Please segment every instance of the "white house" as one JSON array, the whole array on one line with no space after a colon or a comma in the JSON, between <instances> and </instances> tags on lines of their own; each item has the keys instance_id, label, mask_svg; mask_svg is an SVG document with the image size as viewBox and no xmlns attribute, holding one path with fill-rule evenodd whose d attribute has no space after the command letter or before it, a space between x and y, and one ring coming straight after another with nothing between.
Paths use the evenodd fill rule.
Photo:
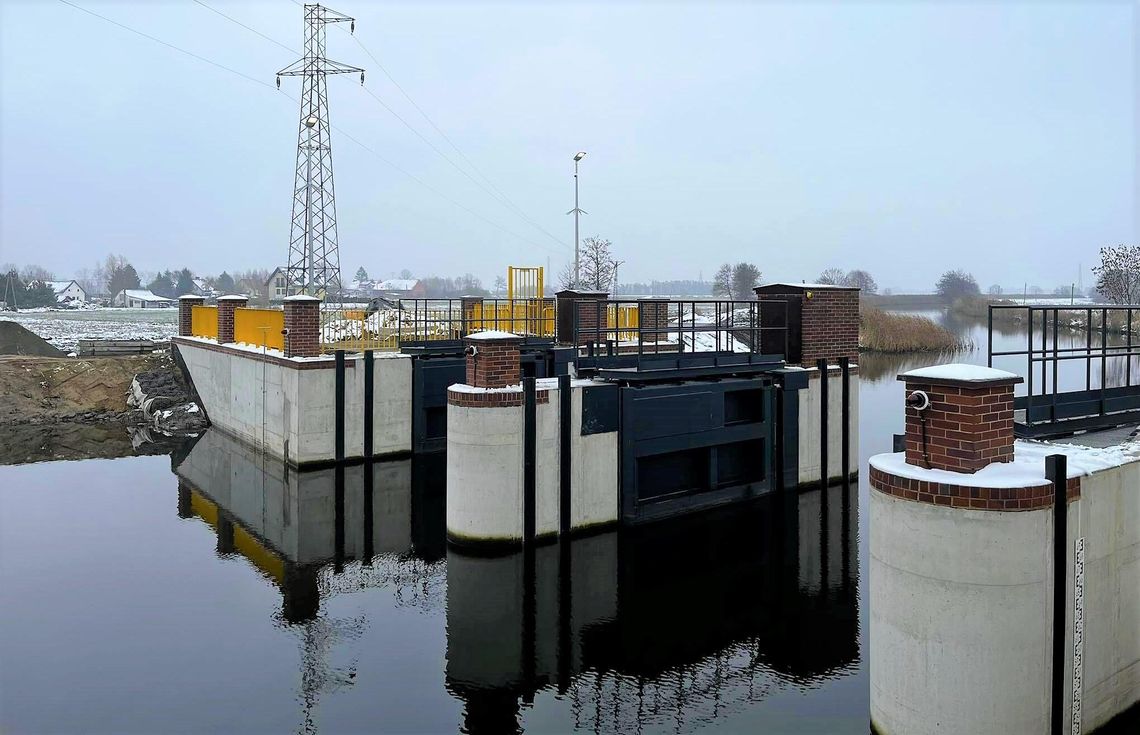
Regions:
<instances>
[{"instance_id":1,"label":"white house","mask_svg":"<svg viewBox=\"0 0 1140 735\"><path fill-rule=\"evenodd\" d=\"M118 292L114 297L111 303L115 306L130 308L172 308L178 303L174 300L158 296L147 290L138 290L129 289Z\"/></svg>"},{"instance_id":2,"label":"white house","mask_svg":"<svg viewBox=\"0 0 1140 735\"><path fill-rule=\"evenodd\" d=\"M273 302L278 302L283 300L288 294L287 268L283 267L277 267L270 275L266 283L265 292L268 299Z\"/></svg>"},{"instance_id":3,"label":"white house","mask_svg":"<svg viewBox=\"0 0 1140 735\"><path fill-rule=\"evenodd\" d=\"M83 302L87 301L87 295L83 288L74 280L69 281L49 281L45 283L52 288L56 295L57 302L61 304L66 304L69 302Z\"/></svg>"}]
</instances>

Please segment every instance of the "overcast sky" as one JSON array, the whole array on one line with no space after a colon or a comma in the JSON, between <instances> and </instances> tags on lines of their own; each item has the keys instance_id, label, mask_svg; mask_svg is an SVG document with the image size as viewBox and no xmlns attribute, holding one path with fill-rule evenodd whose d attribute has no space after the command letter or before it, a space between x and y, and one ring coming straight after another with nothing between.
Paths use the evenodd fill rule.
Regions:
<instances>
[{"instance_id":1,"label":"overcast sky","mask_svg":"<svg viewBox=\"0 0 1140 735\"><path fill-rule=\"evenodd\" d=\"M476 167L477 172L443 140L347 33L329 28L328 57L367 69L366 86L478 182L484 176L545 233L461 173L364 92L354 76L329 80L333 123L373 151L333 133L342 266L349 275L362 263L374 277L409 269L417 275L474 273L489 282L509 264L560 266L572 257L572 155L587 150L582 169L583 234L611 238L626 281L709 276L722 261L753 260L769 279L813 279L824 267L865 268L895 290L928 289L946 268L965 267L982 283L1057 285L1087 274L1101 245L1137 241L1137 5L1132 2L976 3L448 3L339 0L332 7L357 19L356 37ZM180 53L54 0L3 1L0 20L0 262L39 263L66 277L114 250L145 271L186 266L200 274L283 264L287 253L298 109L274 84L274 73L294 60L293 54L189 0L138 3L73 0L76 4L266 83L267 87ZM293 2L202 2L299 51L303 10ZM281 91L297 97L300 80L286 78Z\"/></svg>"}]
</instances>

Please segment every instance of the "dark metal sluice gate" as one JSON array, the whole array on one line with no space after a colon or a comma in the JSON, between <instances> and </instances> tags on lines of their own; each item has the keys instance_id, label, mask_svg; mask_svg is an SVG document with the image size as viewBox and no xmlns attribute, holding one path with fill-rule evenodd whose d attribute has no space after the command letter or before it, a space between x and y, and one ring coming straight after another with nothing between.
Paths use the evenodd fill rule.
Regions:
<instances>
[{"instance_id":1,"label":"dark metal sluice gate","mask_svg":"<svg viewBox=\"0 0 1140 735\"><path fill-rule=\"evenodd\" d=\"M621 513L623 522L633 524L686 513L751 498L772 491L774 484L775 387L771 378L757 377L694 383L621 387L620 441Z\"/></svg>"}]
</instances>

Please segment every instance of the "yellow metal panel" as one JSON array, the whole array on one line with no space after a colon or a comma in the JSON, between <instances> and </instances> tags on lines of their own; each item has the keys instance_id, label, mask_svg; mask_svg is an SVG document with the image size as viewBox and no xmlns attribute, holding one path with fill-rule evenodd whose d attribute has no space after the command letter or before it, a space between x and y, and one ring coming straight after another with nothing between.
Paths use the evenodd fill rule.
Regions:
<instances>
[{"instance_id":1,"label":"yellow metal panel","mask_svg":"<svg viewBox=\"0 0 1140 735\"><path fill-rule=\"evenodd\" d=\"M193 336L216 339L217 337L217 306L192 306L191 319L191 333Z\"/></svg>"},{"instance_id":2,"label":"yellow metal panel","mask_svg":"<svg viewBox=\"0 0 1140 735\"><path fill-rule=\"evenodd\" d=\"M544 269L540 267L530 267L508 266L507 283L507 298L511 301L522 299L542 299L544 295Z\"/></svg>"},{"instance_id":3,"label":"yellow metal panel","mask_svg":"<svg viewBox=\"0 0 1140 735\"><path fill-rule=\"evenodd\" d=\"M191 493L191 512L201 518L212 526L216 527L218 519L218 510L216 505L197 492L192 490Z\"/></svg>"},{"instance_id":4,"label":"yellow metal panel","mask_svg":"<svg viewBox=\"0 0 1140 735\"><path fill-rule=\"evenodd\" d=\"M285 563L282 559L264 546L253 536L235 523L233 531L234 548L265 574L279 583L283 583Z\"/></svg>"},{"instance_id":5,"label":"yellow metal panel","mask_svg":"<svg viewBox=\"0 0 1140 735\"><path fill-rule=\"evenodd\" d=\"M234 338L236 342L280 350L284 350L284 337L282 333L284 326L284 311L275 309L237 308L234 313Z\"/></svg>"}]
</instances>

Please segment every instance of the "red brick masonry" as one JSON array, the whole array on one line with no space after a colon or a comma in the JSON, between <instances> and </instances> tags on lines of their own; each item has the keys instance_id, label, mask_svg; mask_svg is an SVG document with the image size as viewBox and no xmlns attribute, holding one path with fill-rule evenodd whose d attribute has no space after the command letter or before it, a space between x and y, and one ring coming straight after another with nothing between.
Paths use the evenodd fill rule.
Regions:
<instances>
[{"instance_id":1,"label":"red brick masonry","mask_svg":"<svg viewBox=\"0 0 1140 735\"><path fill-rule=\"evenodd\" d=\"M800 365L807 367L815 366L818 360L824 358L833 362L842 357L847 357L855 361L859 354L859 307L860 293L858 289L843 287L801 285L793 284L771 284L756 288L757 299L762 300L787 301L789 313L798 309L800 313ZM789 314L789 319L794 320L794 316Z\"/></svg>"},{"instance_id":2,"label":"red brick masonry","mask_svg":"<svg viewBox=\"0 0 1140 735\"><path fill-rule=\"evenodd\" d=\"M192 310L194 306L199 306L203 304L205 300L203 297L191 295L184 295L179 298L179 336L192 336Z\"/></svg>"},{"instance_id":3,"label":"red brick masonry","mask_svg":"<svg viewBox=\"0 0 1140 735\"><path fill-rule=\"evenodd\" d=\"M903 499L935 505L983 510L1014 511L1034 510L1053 506L1053 487L1048 483L1031 487L1009 488L984 488L936 482L922 481L901 477L879 470L872 466L870 470L870 483L873 488L886 494ZM1079 499L1081 492L1081 478L1070 478L1067 482L1067 498L1069 502Z\"/></svg>"},{"instance_id":4,"label":"red brick masonry","mask_svg":"<svg viewBox=\"0 0 1140 735\"><path fill-rule=\"evenodd\" d=\"M906 377L906 395L918 390L924 391L930 398L931 406L922 412L909 406L905 409L906 463L926 468L922 444L922 423L925 418L929 468L968 473L976 472L993 462L1013 462L1014 427L1013 422L1013 380L987 383L973 387L970 383L942 384Z\"/></svg>"},{"instance_id":5,"label":"red brick masonry","mask_svg":"<svg viewBox=\"0 0 1140 735\"><path fill-rule=\"evenodd\" d=\"M222 344L235 342L234 333L235 308L246 306L248 299L244 297L227 295L219 298L217 302L217 341Z\"/></svg>"},{"instance_id":6,"label":"red brick masonry","mask_svg":"<svg viewBox=\"0 0 1140 735\"><path fill-rule=\"evenodd\" d=\"M475 392L454 391L449 388L447 393L448 404L460 407L489 408L496 407L514 407L523 405L523 394L521 388L517 391ZM536 404L544 404L549 402L549 390L536 390Z\"/></svg>"},{"instance_id":7,"label":"red brick masonry","mask_svg":"<svg viewBox=\"0 0 1140 735\"><path fill-rule=\"evenodd\" d=\"M465 346L469 348L473 347L477 350L475 355L467 354L465 381L467 385L486 388L500 388L519 384L521 379L520 348L521 338L517 337L486 339L468 337L464 339Z\"/></svg>"},{"instance_id":8,"label":"red brick masonry","mask_svg":"<svg viewBox=\"0 0 1140 735\"><path fill-rule=\"evenodd\" d=\"M284 301L284 322L286 333L284 340L284 352L287 357L315 357L320 355L320 301L316 299L301 299L291 296Z\"/></svg>"}]
</instances>

